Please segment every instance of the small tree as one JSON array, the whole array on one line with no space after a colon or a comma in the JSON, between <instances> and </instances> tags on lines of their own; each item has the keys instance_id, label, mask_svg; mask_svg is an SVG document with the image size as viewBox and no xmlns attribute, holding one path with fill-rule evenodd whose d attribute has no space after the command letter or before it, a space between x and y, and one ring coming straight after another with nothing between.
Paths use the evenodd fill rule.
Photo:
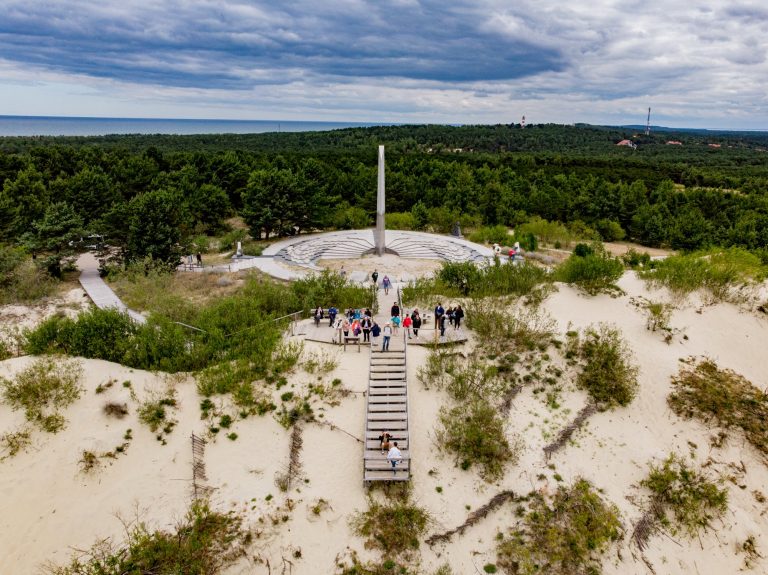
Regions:
<instances>
[{"instance_id":1,"label":"small tree","mask_svg":"<svg viewBox=\"0 0 768 575\"><path fill-rule=\"evenodd\" d=\"M44 256L41 263L52 277L60 278L62 274L62 268L67 262L71 262L76 254L75 245L82 235L82 220L72 207L63 202L57 202L49 206L46 210L43 218L34 224L33 231L25 236L25 241L35 256L39 254Z\"/></svg>"}]
</instances>

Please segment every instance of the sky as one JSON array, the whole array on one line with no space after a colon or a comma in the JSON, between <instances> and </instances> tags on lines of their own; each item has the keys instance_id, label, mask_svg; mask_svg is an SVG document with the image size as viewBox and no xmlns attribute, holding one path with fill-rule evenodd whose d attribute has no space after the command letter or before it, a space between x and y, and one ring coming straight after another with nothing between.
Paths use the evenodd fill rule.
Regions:
<instances>
[{"instance_id":1,"label":"sky","mask_svg":"<svg viewBox=\"0 0 768 575\"><path fill-rule=\"evenodd\" d=\"M164 118L193 118L414 123L518 123L524 114L528 123L644 124L650 106L652 124L678 127L768 129L768 4L763 0L335 0L223 0L0 0L0 114Z\"/></svg>"}]
</instances>

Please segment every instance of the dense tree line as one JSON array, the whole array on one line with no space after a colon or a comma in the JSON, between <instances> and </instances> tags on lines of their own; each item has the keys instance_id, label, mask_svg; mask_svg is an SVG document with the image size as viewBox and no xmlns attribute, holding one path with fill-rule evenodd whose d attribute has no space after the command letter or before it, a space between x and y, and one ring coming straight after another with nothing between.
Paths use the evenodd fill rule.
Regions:
<instances>
[{"instance_id":1,"label":"dense tree line","mask_svg":"<svg viewBox=\"0 0 768 575\"><path fill-rule=\"evenodd\" d=\"M712 245L738 245L753 249L768 247L768 135L736 133L687 133L638 136L638 150L615 146L618 139L633 135L625 130L579 126L535 126L397 126L308 133L186 136L118 136L91 138L0 138L0 239L57 258L79 234L98 233L123 250L126 259L151 257L171 262L176 261L187 240L194 235L220 233L228 216L240 214L258 238L335 227L359 227L369 224L375 209L377 143L387 144L387 211L412 213L414 227L446 231L456 219L467 225L517 225L534 216L565 222L584 222L610 240L624 235L646 245L691 249ZM665 145L672 137L684 143L680 146Z\"/></svg>"}]
</instances>

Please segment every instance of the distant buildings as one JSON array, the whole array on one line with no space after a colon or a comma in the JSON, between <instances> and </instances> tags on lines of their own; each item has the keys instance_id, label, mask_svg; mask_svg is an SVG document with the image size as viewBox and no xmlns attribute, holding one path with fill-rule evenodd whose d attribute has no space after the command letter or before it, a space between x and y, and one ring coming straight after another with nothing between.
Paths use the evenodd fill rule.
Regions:
<instances>
[{"instance_id":1,"label":"distant buildings","mask_svg":"<svg viewBox=\"0 0 768 575\"><path fill-rule=\"evenodd\" d=\"M666 142L666 145L676 145L680 146L684 145L681 143L683 142L670 140Z\"/></svg>"}]
</instances>

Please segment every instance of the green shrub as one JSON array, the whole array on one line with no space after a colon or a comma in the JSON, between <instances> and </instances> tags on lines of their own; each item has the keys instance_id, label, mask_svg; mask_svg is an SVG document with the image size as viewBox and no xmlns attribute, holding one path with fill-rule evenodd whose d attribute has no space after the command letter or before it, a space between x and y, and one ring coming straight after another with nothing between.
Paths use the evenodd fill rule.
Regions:
<instances>
[{"instance_id":1,"label":"green shrub","mask_svg":"<svg viewBox=\"0 0 768 575\"><path fill-rule=\"evenodd\" d=\"M641 485L649 489L651 493L652 501L657 504L651 507L656 513L655 519L674 533L682 530L692 537L711 526L712 519L721 517L727 509L727 490L720 488L703 473L689 467L683 458L673 453L668 456L659 466L652 465L647 477L641 481Z\"/></svg>"},{"instance_id":2,"label":"green shrub","mask_svg":"<svg viewBox=\"0 0 768 575\"><path fill-rule=\"evenodd\" d=\"M371 499L367 511L358 513L352 517L350 522L353 529L358 535L366 538L366 547L378 549L385 553L395 555L406 554L410 551L418 549L420 537L424 534L429 522L429 516L425 510L407 501L390 500L384 503L380 503Z\"/></svg>"},{"instance_id":3,"label":"green shrub","mask_svg":"<svg viewBox=\"0 0 768 575\"><path fill-rule=\"evenodd\" d=\"M503 302L488 299L484 300L475 300L467 310L467 327L474 331L480 339L483 350L488 353L498 355L506 350L513 349L533 350L539 348L546 348L554 338L556 323L543 309L534 307L516 307L511 311L503 311Z\"/></svg>"},{"instance_id":4,"label":"green shrub","mask_svg":"<svg viewBox=\"0 0 768 575\"><path fill-rule=\"evenodd\" d=\"M333 216L332 220L334 228L341 229L361 229L370 226L370 218L367 212L363 209L356 206L352 207L347 205L346 207L342 206Z\"/></svg>"},{"instance_id":5,"label":"green shrub","mask_svg":"<svg viewBox=\"0 0 768 575\"><path fill-rule=\"evenodd\" d=\"M79 575L158 574L193 574L218 575L243 555L243 548L250 540L250 535L243 531L241 518L233 513L222 513L211 510L207 502L195 502L182 520L178 523L173 531L152 530L144 523L137 523L127 527L125 542L116 545L108 539L102 540L85 553L80 553L66 566L52 566L45 569L49 575Z\"/></svg>"},{"instance_id":6,"label":"green shrub","mask_svg":"<svg viewBox=\"0 0 768 575\"><path fill-rule=\"evenodd\" d=\"M764 455L768 454L768 394L755 386L742 376L730 370L722 370L711 360L707 359L696 364L682 367L679 374L671 380L675 390L667 397L667 403L677 415L688 418L696 418L706 423L713 423L727 429L741 429L749 443Z\"/></svg>"},{"instance_id":7,"label":"green shrub","mask_svg":"<svg viewBox=\"0 0 768 575\"><path fill-rule=\"evenodd\" d=\"M618 329L601 323L597 329L591 327L586 330L578 351L583 363L582 369L577 377L577 385L587 391L595 402L602 408L609 408L616 405L627 406L636 395L638 387L637 375L639 369L632 363L631 352Z\"/></svg>"},{"instance_id":8,"label":"green shrub","mask_svg":"<svg viewBox=\"0 0 768 575\"><path fill-rule=\"evenodd\" d=\"M738 289L764 279L768 270L759 257L741 248L728 248L670 256L664 259L652 262L652 269L641 271L639 276L655 287L666 287L675 295L682 297L698 290L703 290L712 301L729 301L737 297Z\"/></svg>"},{"instance_id":9,"label":"green shrub","mask_svg":"<svg viewBox=\"0 0 768 575\"><path fill-rule=\"evenodd\" d=\"M515 461L519 455L519 446L511 447L506 437L504 420L488 401L480 397L473 397L452 408L442 407L438 417L437 440L440 445L455 456L457 464L463 469L467 469L476 463L481 467L480 475L489 482L502 476L505 463Z\"/></svg>"},{"instance_id":10,"label":"green shrub","mask_svg":"<svg viewBox=\"0 0 768 575\"><path fill-rule=\"evenodd\" d=\"M624 266L618 259L611 256L602 250L595 250L595 253L580 256L574 253L555 270L555 277L560 281L575 285L587 293L593 295L603 292L611 292L619 290L615 283L623 274Z\"/></svg>"},{"instance_id":11,"label":"green shrub","mask_svg":"<svg viewBox=\"0 0 768 575\"><path fill-rule=\"evenodd\" d=\"M631 269L647 268L651 263L651 256L646 252L639 252L633 248L629 248L625 253L621 255L621 259L625 266Z\"/></svg>"},{"instance_id":12,"label":"green shrub","mask_svg":"<svg viewBox=\"0 0 768 575\"><path fill-rule=\"evenodd\" d=\"M503 246L510 245L514 243L507 227L502 225L497 225L495 226L485 226L476 230L469 235L469 240L476 243L495 244L499 244Z\"/></svg>"},{"instance_id":13,"label":"green shrub","mask_svg":"<svg viewBox=\"0 0 768 575\"><path fill-rule=\"evenodd\" d=\"M559 222L551 222L534 215L528 222L518 226L515 230L515 236L518 241L530 234L543 243L552 244L556 241L567 247L573 238L571 231L564 225Z\"/></svg>"},{"instance_id":14,"label":"green shrub","mask_svg":"<svg viewBox=\"0 0 768 575\"><path fill-rule=\"evenodd\" d=\"M32 303L50 295L54 292L57 282L35 264L24 250L0 244L0 305L14 303Z\"/></svg>"},{"instance_id":15,"label":"green shrub","mask_svg":"<svg viewBox=\"0 0 768 575\"><path fill-rule=\"evenodd\" d=\"M68 406L79 398L83 390L79 382L82 372L81 364L73 361L57 361L46 357L36 361L16 375L14 379L0 378L0 387L4 401L8 403L13 410L23 409L27 420L48 432L55 433L65 426L66 420L58 411Z\"/></svg>"},{"instance_id":16,"label":"green shrub","mask_svg":"<svg viewBox=\"0 0 768 575\"><path fill-rule=\"evenodd\" d=\"M415 230L417 224L416 220L411 212L394 212L385 214L385 225L386 229L399 230Z\"/></svg>"},{"instance_id":17,"label":"green shrub","mask_svg":"<svg viewBox=\"0 0 768 575\"><path fill-rule=\"evenodd\" d=\"M618 509L613 505L606 504L593 489L589 482L578 478L571 487L559 486L554 496L549 498L535 492L529 496L528 507L519 523L513 528L510 536L503 539L497 547L498 564L508 572L519 575L564 575L585 574L598 575L602 572L601 557L611 542L619 539L621 532Z\"/></svg>"}]
</instances>

